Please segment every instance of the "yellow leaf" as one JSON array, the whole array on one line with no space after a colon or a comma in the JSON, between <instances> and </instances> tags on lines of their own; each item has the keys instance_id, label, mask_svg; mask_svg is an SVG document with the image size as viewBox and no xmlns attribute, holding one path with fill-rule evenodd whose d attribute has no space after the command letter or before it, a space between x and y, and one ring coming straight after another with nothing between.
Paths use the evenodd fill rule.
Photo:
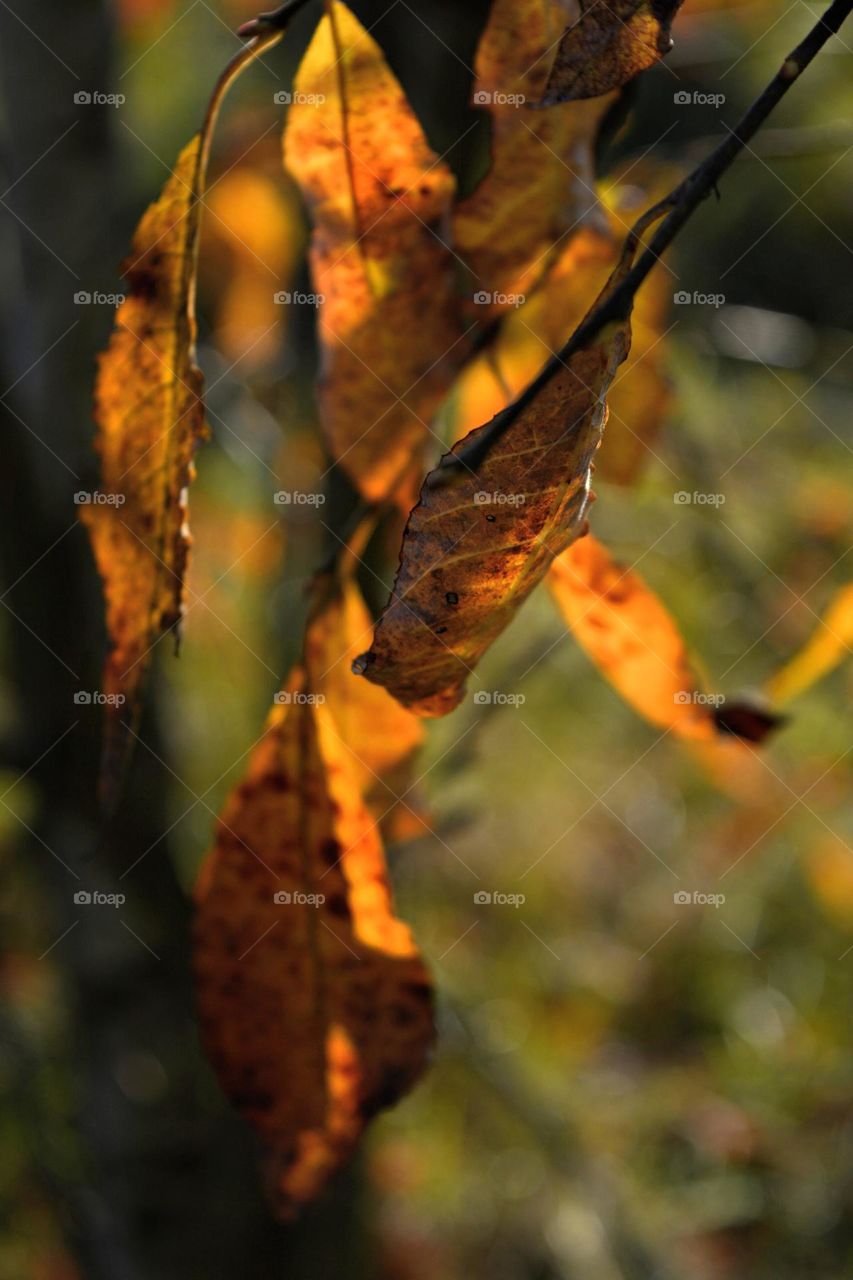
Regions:
<instances>
[{"instance_id":1,"label":"yellow leaf","mask_svg":"<svg viewBox=\"0 0 853 1280\"><path fill-rule=\"evenodd\" d=\"M613 98L534 112L528 108L540 98L555 42L565 23L565 7L557 0L495 0L477 52L473 103L488 111L492 125L490 167L474 192L457 206L453 218L454 243L474 274L473 293L492 295L477 306L475 314L484 317L506 311L514 297L531 293L556 253L566 232L585 218L597 216L598 202L594 187L593 150L598 127Z\"/></svg>"},{"instance_id":2,"label":"yellow leaf","mask_svg":"<svg viewBox=\"0 0 853 1280\"><path fill-rule=\"evenodd\" d=\"M773 703L782 704L803 692L829 672L849 655L853 646L853 583L837 592L814 633L802 650L767 683L764 689Z\"/></svg>"},{"instance_id":3,"label":"yellow leaf","mask_svg":"<svg viewBox=\"0 0 853 1280\"><path fill-rule=\"evenodd\" d=\"M429 437L429 422L446 388L448 378L463 357L451 257L438 232L455 190L450 170L432 152L398 82L388 68L380 49L344 4L335 2L330 15L323 18L299 69L284 136L285 164L306 198L312 220L311 260L314 289L320 298L319 331L322 359L321 416L331 452L366 499L382 500L419 472L418 460Z\"/></svg>"}]
</instances>

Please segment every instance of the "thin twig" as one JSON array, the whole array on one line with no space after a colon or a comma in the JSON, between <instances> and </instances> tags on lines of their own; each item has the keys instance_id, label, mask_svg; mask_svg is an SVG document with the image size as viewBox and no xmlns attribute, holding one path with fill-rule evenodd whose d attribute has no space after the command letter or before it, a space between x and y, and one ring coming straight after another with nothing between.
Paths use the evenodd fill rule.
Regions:
<instances>
[{"instance_id":1,"label":"thin twig","mask_svg":"<svg viewBox=\"0 0 853 1280\"><path fill-rule=\"evenodd\" d=\"M284 31L295 14L306 4L309 0L288 0L276 10L260 14L255 18L241 25L237 32L239 37L248 38L275 30Z\"/></svg>"},{"instance_id":2,"label":"thin twig","mask_svg":"<svg viewBox=\"0 0 853 1280\"><path fill-rule=\"evenodd\" d=\"M592 342L608 324L625 321L630 314L636 292L697 207L716 189L719 180L771 112L831 36L836 34L853 8L853 0L835 0L798 46L788 55L776 75L717 149L675 188L667 199L673 207L640 256L618 286L584 319L574 333L511 405L498 414L470 446L446 457L434 481L448 483L462 470L476 472L499 441L551 380L562 371L573 356Z\"/></svg>"}]
</instances>

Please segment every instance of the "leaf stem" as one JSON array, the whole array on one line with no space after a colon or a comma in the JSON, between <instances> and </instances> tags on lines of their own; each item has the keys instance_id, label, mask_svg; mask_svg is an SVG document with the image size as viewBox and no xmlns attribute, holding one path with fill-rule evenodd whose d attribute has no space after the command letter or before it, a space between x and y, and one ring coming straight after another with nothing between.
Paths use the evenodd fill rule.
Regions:
<instances>
[{"instance_id":1,"label":"leaf stem","mask_svg":"<svg viewBox=\"0 0 853 1280\"><path fill-rule=\"evenodd\" d=\"M287 0L278 9L261 14L240 26L236 34L243 38L247 38L273 31L284 31L292 18L309 0Z\"/></svg>"},{"instance_id":2,"label":"leaf stem","mask_svg":"<svg viewBox=\"0 0 853 1280\"><path fill-rule=\"evenodd\" d=\"M636 292L697 207L717 188L718 181L786 93L831 36L837 33L853 7L853 0L834 0L803 40L786 58L777 73L730 133L707 158L673 190L663 203L671 205L671 210L650 240L644 251L618 285L581 323L566 343L547 362L536 377L514 401L496 416L471 445L446 458L441 470L445 484L460 470L477 471L492 450L521 414L578 351L587 346L610 323L624 321L630 314ZM636 228L628 237L625 248L636 235Z\"/></svg>"}]
</instances>

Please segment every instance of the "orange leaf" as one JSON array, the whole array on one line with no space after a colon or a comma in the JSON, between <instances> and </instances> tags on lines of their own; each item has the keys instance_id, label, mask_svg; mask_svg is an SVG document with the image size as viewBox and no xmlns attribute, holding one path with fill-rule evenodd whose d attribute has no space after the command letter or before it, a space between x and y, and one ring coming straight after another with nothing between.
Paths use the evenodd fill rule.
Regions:
<instances>
[{"instance_id":1,"label":"orange leaf","mask_svg":"<svg viewBox=\"0 0 853 1280\"><path fill-rule=\"evenodd\" d=\"M489 428L481 427L457 444L425 481L406 528L399 567L391 598L377 624L372 649L357 660L356 669L422 716L445 715L462 700L467 676L547 571L551 563L585 528L592 459L600 442L605 416L604 396L617 368L627 354L630 338L629 320L608 327L545 384L507 429L475 473L460 470L451 461ZM614 287L631 265L628 253L607 287Z\"/></svg>"},{"instance_id":2,"label":"orange leaf","mask_svg":"<svg viewBox=\"0 0 853 1280\"><path fill-rule=\"evenodd\" d=\"M540 97L554 43L565 22L565 7L557 0L495 0L477 52L473 103L490 112L492 127L490 168L473 193L456 207L453 222L455 244L475 275L474 291L492 295L482 304L482 315L499 314L512 304L504 299L530 293L546 269L566 232L599 208L594 186L593 150L598 127L613 99L532 112L528 107Z\"/></svg>"},{"instance_id":3,"label":"orange leaf","mask_svg":"<svg viewBox=\"0 0 853 1280\"><path fill-rule=\"evenodd\" d=\"M107 600L107 625L112 647L106 662L103 691L110 697L105 744L105 790L114 794L124 748L123 706L130 721L136 717L141 687L157 638L180 623L184 605L184 579L190 544L186 520L186 489L193 475L192 457L205 432L201 375L194 363L195 322L192 291L199 224L198 196L202 183L203 140L199 134L183 151L158 200L145 213L134 236L131 254L124 267L129 292L118 311L110 346L101 359L96 387L97 448L100 454L103 492L80 512L89 529Z\"/></svg>"},{"instance_id":4,"label":"orange leaf","mask_svg":"<svg viewBox=\"0 0 853 1280\"><path fill-rule=\"evenodd\" d=\"M384 499L414 472L451 369L462 357L450 253L436 230L447 213L455 186L449 170L432 152L398 82L388 68L380 49L344 4L335 2L330 16L323 17L299 70L284 137L285 163L307 200L313 223L311 261L315 290L320 295L319 332L322 356L321 413L331 452L367 499Z\"/></svg>"},{"instance_id":5,"label":"orange leaf","mask_svg":"<svg viewBox=\"0 0 853 1280\"><path fill-rule=\"evenodd\" d=\"M688 654L686 644L672 616L638 573L613 561L605 547L589 535L566 550L553 564L547 582L572 634L604 676L639 714L658 727L672 730L682 737L697 740L716 737L713 713L718 699L706 695Z\"/></svg>"},{"instance_id":6,"label":"orange leaf","mask_svg":"<svg viewBox=\"0 0 853 1280\"><path fill-rule=\"evenodd\" d=\"M581 0L581 15L566 31L558 47L543 99L543 105L595 97L622 86L642 71L654 65L673 46L669 27L683 0Z\"/></svg>"}]
</instances>

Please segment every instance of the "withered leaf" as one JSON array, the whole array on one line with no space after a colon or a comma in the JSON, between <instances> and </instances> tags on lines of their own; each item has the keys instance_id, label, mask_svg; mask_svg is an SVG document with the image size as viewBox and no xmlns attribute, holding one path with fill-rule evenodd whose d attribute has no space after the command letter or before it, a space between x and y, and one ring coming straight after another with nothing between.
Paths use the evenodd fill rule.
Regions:
<instances>
[{"instance_id":1,"label":"withered leaf","mask_svg":"<svg viewBox=\"0 0 853 1280\"><path fill-rule=\"evenodd\" d=\"M114 792L125 746L124 717L132 723L153 647L161 634L178 626L183 612L184 580L189 550L186 492L193 475L193 453L205 433L201 375L194 363L195 324L193 294L203 154L201 134L184 149L158 200L143 214L124 268L128 292L118 311L109 348L101 358L96 386L97 447L101 460L102 500L82 507L105 590L110 648L103 679L104 692L110 696L106 727L104 788L108 797Z\"/></svg>"},{"instance_id":2,"label":"withered leaf","mask_svg":"<svg viewBox=\"0 0 853 1280\"><path fill-rule=\"evenodd\" d=\"M565 7L557 0L495 0L477 52L473 103L490 113L492 128L490 166L472 194L458 204L453 215L454 244L474 275L472 291L479 302L475 313L484 317L506 311L517 297L529 294L546 270L567 231L599 211L594 184L593 150L598 127L612 99L558 107L545 112L531 112L528 107L540 98L556 40L565 23Z\"/></svg>"},{"instance_id":3,"label":"withered leaf","mask_svg":"<svg viewBox=\"0 0 853 1280\"><path fill-rule=\"evenodd\" d=\"M581 15L565 32L558 47L542 101L546 105L595 97L620 87L661 59L672 47L671 23L683 0L580 0Z\"/></svg>"},{"instance_id":4,"label":"withered leaf","mask_svg":"<svg viewBox=\"0 0 853 1280\"><path fill-rule=\"evenodd\" d=\"M259 1134L265 1151L270 1194L277 1213L288 1218L318 1194L329 1177L348 1159L370 1117L402 1096L425 1068L433 1037L431 982L405 925L395 918L378 828L367 810L328 705L317 700L309 678L297 670L286 686L243 780L225 806L213 850L199 880L195 943L195 973L204 1044L225 1093Z\"/></svg>"},{"instance_id":5,"label":"withered leaf","mask_svg":"<svg viewBox=\"0 0 853 1280\"><path fill-rule=\"evenodd\" d=\"M284 136L285 164L305 196L313 224L310 254L314 288L319 296L319 332L322 360L320 399L322 422L332 454L368 500L382 500L418 471L418 458L429 436L429 422L445 390L449 373L463 357L450 252L438 234L453 197L454 181L448 167L430 150L421 128L378 46L344 4L335 1L331 14L323 17L299 70Z\"/></svg>"},{"instance_id":6,"label":"withered leaf","mask_svg":"<svg viewBox=\"0 0 853 1280\"><path fill-rule=\"evenodd\" d=\"M489 427L482 426L458 443L426 480L406 528L399 567L391 598L377 624L372 648L358 659L355 669L390 692L419 715L445 715L462 700L467 676L547 571L552 561L584 530L592 460L600 442L605 416L604 395L630 344L630 323L612 324L572 357L509 426L475 474L455 466L455 458ZM631 264L627 253L604 292L616 285Z\"/></svg>"}]
</instances>

